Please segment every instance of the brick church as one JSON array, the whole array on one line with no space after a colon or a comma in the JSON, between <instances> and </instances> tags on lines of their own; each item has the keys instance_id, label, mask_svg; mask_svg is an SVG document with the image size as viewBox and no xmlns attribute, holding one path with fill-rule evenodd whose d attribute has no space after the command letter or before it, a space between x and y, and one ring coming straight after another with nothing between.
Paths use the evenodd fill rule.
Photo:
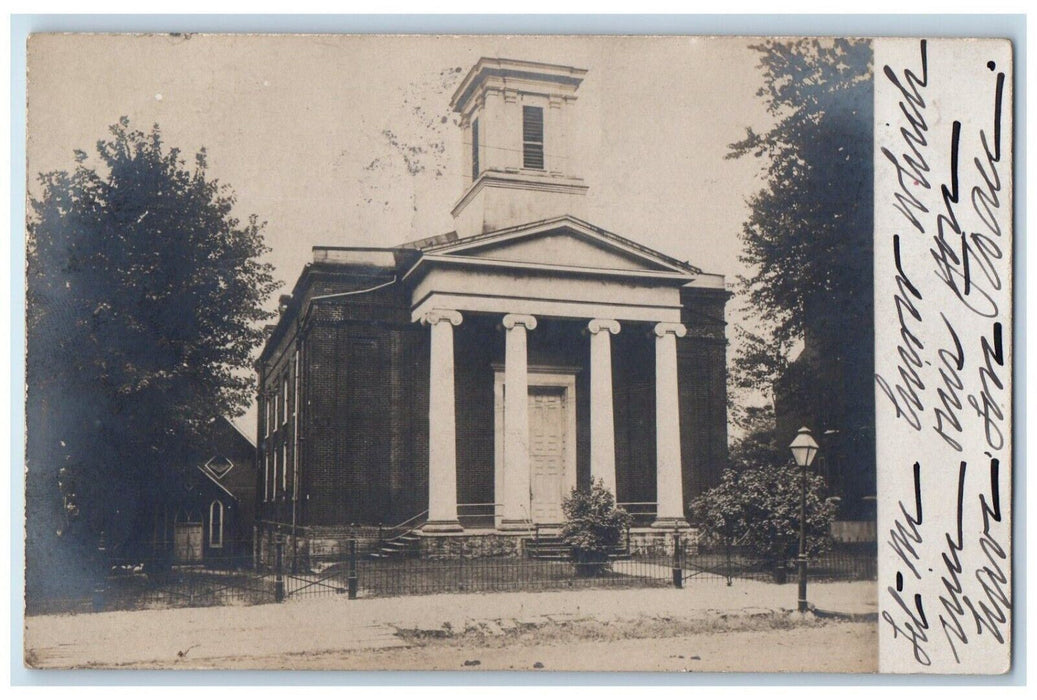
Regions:
<instances>
[{"instance_id":1,"label":"brick church","mask_svg":"<svg viewBox=\"0 0 1037 700\"><path fill-rule=\"evenodd\" d=\"M256 539L258 554L265 558L274 537L285 536L291 555L305 560L340 554L345 539L397 525L432 544L456 537L493 543L494 553L518 552L533 528L560 524L562 499L574 488L600 479L637 518L639 536L649 538L686 526L689 500L716 482L727 460L724 279L586 222L582 211L588 187L574 170L568 131L577 127L575 103L586 70L524 61L482 58L468 73L450 100L463 132L467 178L452 212L457 230L388 248L317 247L282 307L257 364L260 384Z\"/></svg>"}]
</instances>

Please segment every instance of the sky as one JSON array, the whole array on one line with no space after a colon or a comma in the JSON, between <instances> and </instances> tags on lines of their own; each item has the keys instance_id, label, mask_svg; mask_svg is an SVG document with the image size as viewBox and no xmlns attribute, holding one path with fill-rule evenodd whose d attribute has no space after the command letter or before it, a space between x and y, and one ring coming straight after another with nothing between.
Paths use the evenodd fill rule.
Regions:
<instances>
[{"instance_id":1,"label":"sky","mask_svg":"<svg viewBox=\"0 0 1037 700\"><path fill-rule=\"evenodd\" d=\"M586 217L591 223L727 278L729 285L747 271L739 261L739 232L748 214L747 199L764 184L759 159L725 160L729 145L743 137L746 127L765 130L771 121L757 92L761 82L755 40L732 37L624 37L249 35L34 35L29 41L28 166L30 195L38 194L35 173L74 167L73 150L90 151L122 115L143 131L158 123L166 144L180 148L190 164L197 149L206 148L210 173L237 194L235 213L241 220L254 213L264 222L270 261L287 294L317 245L388 246L453 230L450 212L463 188L462 136L449 107L450 96L470 67L482 56L560 63L589 70L576 95L572 173L584 178L588 187ZM235 420L250 437L256 433L254 412ZM728 323L741 321L739 299L728 304Z\"/></svg>"}]
</instances>

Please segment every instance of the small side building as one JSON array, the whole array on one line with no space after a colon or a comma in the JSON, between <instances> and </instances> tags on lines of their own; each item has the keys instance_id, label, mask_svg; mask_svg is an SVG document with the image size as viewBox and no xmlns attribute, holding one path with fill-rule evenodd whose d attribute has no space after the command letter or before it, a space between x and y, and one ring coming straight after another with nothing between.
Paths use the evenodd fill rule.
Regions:
<instances>
[{"instance_id":1,"label":"small side building","mask_svg":"<svg viewBox=\"0 0 1037 700\"><path fill-rule=\"evenodd\" d=\"M249 565L253 557L253 525L255 516L256 446L228 418L220 417L211 422L208 440L195 451L195 456L173 483L163 502L154 510L151 537L153 557L179 565Z\"/></svg>"}]
</instances>

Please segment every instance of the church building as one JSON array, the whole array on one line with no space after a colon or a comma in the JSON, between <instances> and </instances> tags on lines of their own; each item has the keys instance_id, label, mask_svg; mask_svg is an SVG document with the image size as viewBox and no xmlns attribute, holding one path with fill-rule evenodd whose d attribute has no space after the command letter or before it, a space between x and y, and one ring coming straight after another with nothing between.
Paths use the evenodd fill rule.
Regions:
<instances>
[{"instance_id":1,"label":"church building","mask_svg":"<svg viewBox=\"0 0 1037 700\"><path fill-rule=\"evenodd\" d=\"M290 555L304 561L339 555L347 538L395 530L413 532L431 552L451 538L468 538L474 552L518 553L534 529L562 523L562 500L576 487L600 480L636 518L635 535L648 539L687 525L689 501L717 481L727 459L725 305L729 296L722 278L583 220L587 186L577 173L570 132L578 127L575 104L586 70L526 61L480 58L451 98L463 135L466 179L453 211L455 231L386 248L317 247L290 294L282 297L281 312L257 363L260 383L256 539L261 558L275 537L285 536ZM689 222L685 250L703 244ZM652 202L645 201L644 217L651 218Z\"/></svg>"}]
</instances>

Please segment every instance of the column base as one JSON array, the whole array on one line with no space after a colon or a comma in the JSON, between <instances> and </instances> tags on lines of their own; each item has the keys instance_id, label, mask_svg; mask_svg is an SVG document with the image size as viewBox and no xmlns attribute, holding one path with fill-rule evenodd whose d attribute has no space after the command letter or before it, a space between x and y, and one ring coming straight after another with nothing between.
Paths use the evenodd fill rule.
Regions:
<instances>
[{"instance_id":1,"label":"column base","mask_svg":"<svg viewBox=\"0 0 1037 700\"><path fill-rule=\"evenodd\" d=\"M684 517L658 517L651 525L652 528L659 529L666 529L670 530L677 529L690 529L690 525Z\"/></svg>"},{"instance_id":2,"label":"column base","mask_svg":"<svg viewBox=\"0 0 1037 700\"><path fill-rule=\"evenodd\" d=\"M532 523L525 520L511 520L501 519L498 529L502 531L520 531L527 532L533 529Z\"/></svg>"},{"instance_id":3,"label":"column base","mask_svg":"<svg viewBox=\"0 0 1037 700\"><path fill-rule=\"evenodd\" d=\"M427 521L421 528L421 532L432 533L440 533L463 532L464 529L457 520L447 520L445 521Z\"/></svg>"}]
</instances>

